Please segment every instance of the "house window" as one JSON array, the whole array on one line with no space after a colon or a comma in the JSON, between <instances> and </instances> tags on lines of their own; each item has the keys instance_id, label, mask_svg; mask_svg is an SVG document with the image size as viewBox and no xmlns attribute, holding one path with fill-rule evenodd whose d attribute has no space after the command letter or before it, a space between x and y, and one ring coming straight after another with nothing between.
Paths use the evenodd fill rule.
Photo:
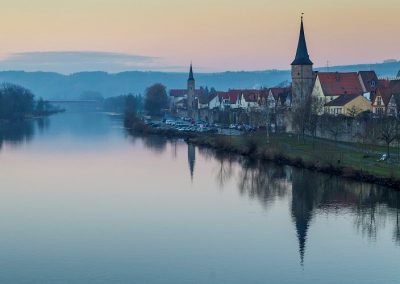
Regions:
<instances>
[{"instance_id":1,"label":"house window","mask_svg":"<svg viewBox=\"0 0 400 284\"><path fill-rule=\"evenodd\" d=\"M375 87L376 85L376 83L373 79L371 82L371 87Z\"/></svg>"},{"instance_id":2,"label":"house window","mask_svg":"<svg viewBox=\"0 0 400 284\"><path fill-rule=\"evenodd\" d=\"M382 99L379 95L377 98L377 104L378 106L382 105Z\"/></svg>"}]
</instances>

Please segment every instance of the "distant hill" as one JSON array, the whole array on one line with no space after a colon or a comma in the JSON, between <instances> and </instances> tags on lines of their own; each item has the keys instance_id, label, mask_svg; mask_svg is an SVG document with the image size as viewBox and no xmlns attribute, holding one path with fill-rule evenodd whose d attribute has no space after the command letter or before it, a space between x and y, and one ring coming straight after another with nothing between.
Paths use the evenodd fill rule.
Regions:
<instances>
[{"instance_id":1,"label":"distant hill","mask_svg":"<svg viewBox=\"0 0 400 284\"><path fill-rule=\"evenodd\" d=\"M0 73L0 82L8 82L18 84L28 88L39 97L58 99L70 99L77 98L85 92L99 92L105 97L115 96L131 92L137 94L143 94L145 89L154 83L161 83L165 85L169 88L186 88L187 73L145 72L136 71L113 74L102 72L85 72L68 75L64 75L56 73L45 72L4 71ZM271 87L282 84L286 81L290 81L290 70L271 70L269 71L253 71L233 72L211 73L199 73L195 74L196 82L197 86L204 86L213 87L219 90L226 90L230 88L248 88ZM375 70L379 76L395 77L400 69L400 62L389 62L387 63L371 64L340 66L330 67L328 71L341 71L343 72L365 70ZM322 71L326 71L328 68L316 68L316 70Z\"/></svg>"}]
</instances>

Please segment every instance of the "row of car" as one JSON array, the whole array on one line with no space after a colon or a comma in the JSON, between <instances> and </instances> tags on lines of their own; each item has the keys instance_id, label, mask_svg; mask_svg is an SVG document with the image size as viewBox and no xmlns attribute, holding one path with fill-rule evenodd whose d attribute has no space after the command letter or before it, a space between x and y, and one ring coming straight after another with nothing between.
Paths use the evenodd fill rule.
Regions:
<instances>
[{"instance_id":1,"label":"row of car","mask_svg":"<svg viewBox=\"0 0 400 284\"><path fill-rule=\"evenodd\" d=\"M236 124L224 125L216 123L210 123L203 121L195 121L190 118L181 117L183 118L174 119L172 118L164 119L161 121L146 121L146 124L155 127L167 128L174 129L181 132L190 132L213 133L230 133L228 132L234 130L238 133L243 132L252 132L264 129L254 127L244 124Z\"/></svg>"},{"instance_id":2,"label":"row of car","mask_svg":"<svg viewBox=\"0 0 400 284\"><path fill-rule=\"evenodd\" d=\"M255 127L253 127L249 125L243 124L230 124L229 127L229 129L233 129L241 131L252 132L256 131L258 129Z\"/></svg>"}]
</instances>

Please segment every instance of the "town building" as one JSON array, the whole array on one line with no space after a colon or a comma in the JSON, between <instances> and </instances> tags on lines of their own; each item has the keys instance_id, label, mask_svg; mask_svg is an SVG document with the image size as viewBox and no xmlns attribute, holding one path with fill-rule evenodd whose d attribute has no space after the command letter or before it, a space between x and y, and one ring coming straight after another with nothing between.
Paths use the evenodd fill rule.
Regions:
<instances>
[{"instance_id":1,"label":"town building","mask_svg":"<svg viewBox=\"0 0 400 284\"><path fill-rule=\"evenodd\" d=\"M313 63L310 59L308 52L305 35L304 28L303 18L302 16L301 21L300 31L296 55L294 60L291 64L292 90L292 103L294 108L297 108L307 101L308 96L310 95L314 84L315 76L313 70Z\"/></svg>"},{"instance_id":2,"label":"town building","mask_svg":"<svg viewBox=\"0 0 400 284\"><path fill-rule=\"evenodd\" d=\"M399 112L400 79L390 80L379 80L377 74L373 71L345 72L318 72L313 70L313 63L309 56L305 34L303 17L301 17L300 30L295 57L291 64L291 72L292 82L290 86L258 89L233 89L223 92L218 91L210 92L204 88L196 89L196 82L194 77L192 63L190 66L186 89L178 89L170 90L171 103L172 107L181 116L187 116L197 119L208 119L216 116L216 112L221 111L225 113L229 111L229 116L238 122L237 117L244 114L267 117L272 114L281 125L290 124L292 116L289 112L298 110L306 104L312 104L311 110L318 115L324 114L354 116L366 111L371 111L377 115L384 115L397 116Z\"/></svg>"},{"instance_id":3,"label":"town building","mask_svg":"<svg viewBox=\"0 0 400 284\"><path fill-rule=\"evenodd\" d=\"M375 93L378 86L378 78L375 72L376 71L359 71L358 74L359 78L364 94L368 94L372 95Z\"/></svg>"},{"instance_id":4,"label":"town building","mask_svg":"<svg viewBox=\"0 0 400 284\"><path fill-rule=\"evenodd\" d=\"M196 110L201 109L208 108L208 101L209 103L208 93L204 88L196 89L196 82L194 76L193 68L192 63L190 66L186 89L172 89L169 91L170 103L170 107L173 111L178 113L182 116L186 116L193 117Z\"/></svg>"},{"instance_id":5,"label":"town building","mask_svg":"<svg viewBox=\"0 0 400 284\"><path fill-rule=\"evenodd\" d=\"M372 99L372 111L375 115L384 116L393 116L398 117L398 101L400 97L400 80L379 80L377 89L375 94Z\"/></svg>"},{"instance_id":6,"label":"town building","mask_svg":"<svg viewBox=\"0 0 400 284\"><path fill-rule=\"evenodd\" d=\"M344 94L329 102L324 105L324 109L325 113L333 115L339 115L350 116L354 117L363 112L367 111L371 111L371 103L368 99L361 95L353 94Z\"/></svg>"},{"instance_id":7,"label":"town building","mask_svg":"<svg viewBox=\"0 0 400 284\"><path fill-rule=\"evenodd\" d=\"M277 110L289 108L291 104L291 88L289 87L276 87L268 89L268 93L266 101L266 107L276 112Z\"/></svg>"},{"instance_id":8,"label":"town building","mask_svg":"<svg viewBox=\"0 0 400 284\"><path fill-rule=\"evenodd\" d=\"M193 116L193 112L195 107L194 103L196 98L195 90L195 81L193 73L193 67L191 62L190 66L189 77L187 81L187 100L188 116L192 117Z\"/></svg>"},{"instance_id":9,"label":"town building","mask_svg":"<svg viewBox=\"0 0 400 284\"><path fill-rule=\"evenodd\" d=\"M315 103L320 105L321 107L318 108L318 114L323 114L325 108L321 108L328 103L339 98L344 95L363 95L363 89L359 79L359 75L355 72L344 73L334 72L322 72L320 73L316 73L316 77L313 89L311 95L315 99Z\"/></svg>"}]
</instances>

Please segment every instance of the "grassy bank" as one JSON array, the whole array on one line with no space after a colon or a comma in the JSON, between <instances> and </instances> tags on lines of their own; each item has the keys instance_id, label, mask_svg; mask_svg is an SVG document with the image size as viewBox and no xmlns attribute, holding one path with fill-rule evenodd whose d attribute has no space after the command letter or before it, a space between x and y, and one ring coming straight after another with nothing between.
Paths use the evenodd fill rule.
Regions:
<instances>
[{"instance_id":1,"label":"grassy bank","mask_svg":"<svg viewBox=\"0 0 400 284\"><path fill-rule=\"evenodd\" d=\"M307 137L300 139L296 136L288 134L276 134L268 136L264 133L259 133L250 135L238 136L227 136L211 134L187 133L182 133L172 129L158 129L149 127L142 125L137 125L132 131L148 134L162 135L169 138L184 138L190 143L213 148L218 150L247 156L258 159L274 161L281 164L286 164L331 174L337 175L362 181L380 184L394 188L400 189L400 165L396 148L392 148L392 158L388 161L378 161L380 154L386 153L386 147L374 145L363 145L356 143L345 143Z\"/></svg>"}]
</instances>

